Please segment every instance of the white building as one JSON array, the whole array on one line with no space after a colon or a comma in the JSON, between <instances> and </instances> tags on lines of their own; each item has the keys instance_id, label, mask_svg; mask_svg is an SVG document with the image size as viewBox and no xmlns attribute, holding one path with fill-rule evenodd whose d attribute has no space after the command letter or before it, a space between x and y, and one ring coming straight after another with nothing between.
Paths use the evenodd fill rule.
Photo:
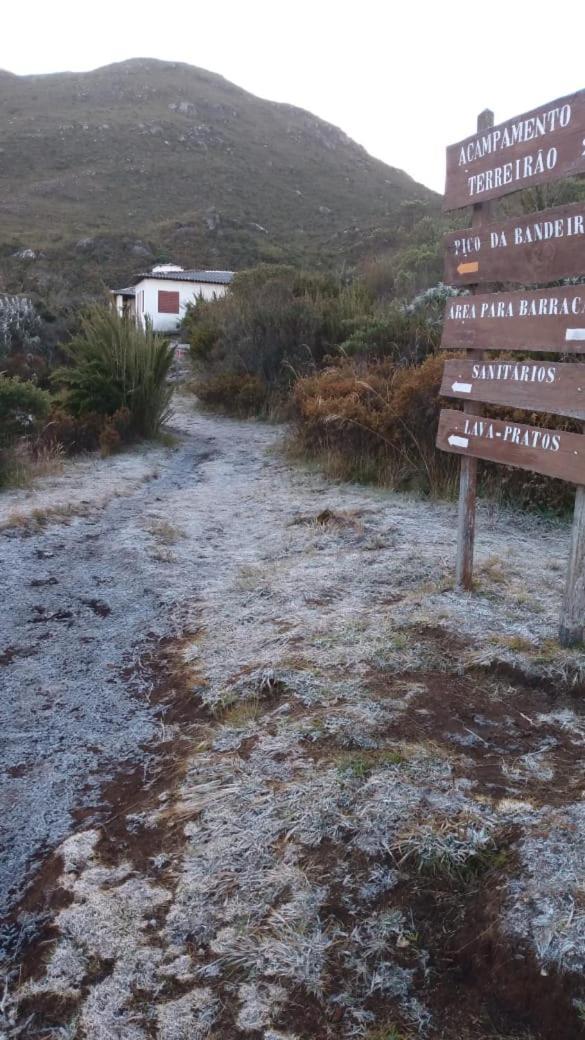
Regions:
<instances>
[{"instance_id":1,"label":"white building","mask_svg":"<svg viewBox=\"0 0 585 1040\"><path fill-rule=\"evenodd\" d=\"M112 291L118 313L134 317L137 323L144 326L148 319L156 332L173 333L177 331L183 319L187 305L201 297L206 300L222 297L226 293L235 273L230 271L188 270L170 264L155 266L150 273L141 274L132 286Z\"/></svg>"}]
</instances>

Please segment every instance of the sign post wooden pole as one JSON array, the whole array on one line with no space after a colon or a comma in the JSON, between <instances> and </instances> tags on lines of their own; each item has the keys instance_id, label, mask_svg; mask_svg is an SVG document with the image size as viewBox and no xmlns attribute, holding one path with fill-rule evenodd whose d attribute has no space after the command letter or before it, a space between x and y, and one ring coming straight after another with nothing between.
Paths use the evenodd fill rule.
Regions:
<instances>
[{"instance_id":1,"label":"sign post wooden pole","mask_svg":"<svg viewBox=\"0 0 585 1040\"><path fill-rule=\"evenodd\" d=\"M461 458L459 497L456 572L456 586L465 590L471 590L473 582L473 564L475 531L477 484L477 459L469 456ZM490 203L474 204L472 225L474 229L480 227L489 220ZM494 125L494 113L486 109L477 118L477 132L481 133ZM468 357L472 360L481 360L484 355L481 351L473 350L468 352ZM472 402L465 402L463 408L464 412L474 412L478 406ZM472 287L471 292L477 291Z\"/></svg>"},{"instance_id":2,"label":"sign post wooden pole","mask_svg":"<svg viewBox=\"0 0 585 1040\"><path fill-rule=\"evenodd\" d=\"M585 354L585 205L579 202L489 223L491 201L515 191L585 173L585 89L495 126L492 113L487 110L479 115L475 135L448 147L444 210L473 207L472 228L451 232L446 238L445 274L447 284L470 287L470 295L448 301L443 327L442 348L461 350L463 356L445 363L440 395L462 400L463 411L442 409L437 436L438 448L461 455L456 576L458 588L472 589L478 458L526 469L577 484L569 564L559 632L560 643L566 647L582 644L585 636L585 436L560 429L486 417L483 403L585 419L585 365L531 358L514 361L514 351L548 354ZM510 282L523 286L577 276L578 281L568 285L519 291L477 292L485 283ZM485 351L512 352L512 358L486 360Z\"/></svg>"},{"instance_id":3,"label":"sign post wooden pole","mask_svg":"<svg viewBox=\"0 0 585 1040\"><path fill-rule=\"evenodd\" d=\"M585 621L585 487L581 485L576 488L576 493L570 552L565 591L561 612L559 631L559 642L564 648L583 644Z\"/></svg>"}]
</instances>

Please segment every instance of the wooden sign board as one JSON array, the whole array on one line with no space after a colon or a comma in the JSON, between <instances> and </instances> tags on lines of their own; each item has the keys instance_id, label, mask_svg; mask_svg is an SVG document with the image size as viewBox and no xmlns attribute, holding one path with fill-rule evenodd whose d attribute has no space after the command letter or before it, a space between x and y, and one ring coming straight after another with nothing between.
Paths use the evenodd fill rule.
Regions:
<instances>
[{"instance_id":1,"label":"wooden sign board","mask_svg":"<svg viewBox=\"0 0 585 1040\"><path fill-rule=\"evenodd\" d=\"M510 421L502 421L454 410L446 409L441 411L436 446L442 450L530 470L578 484L585 484L585 436L520 424Z\"/></svg>"},{"instance_id":2,"label":"wooden sign board","mask_svg":"<svg viewBox=\"0 0 585 1040\"><path fill-rule=\"evenodd\" d=\"M505 360L481 361L452 359L445 362L440 394L444 397L453 397L468 401L475 401L528 410L573 417L585 421L585 364L550 363L541 361L509 361Z\"/></svg>"},{"instance_id":3,"label":"wooden sign board","mask_svg":"<svg viewBox=\"0 0 585 1040\"><path fill-rule=\"evenodd\" d=\"M585 201L571 205L561 206L500 222L454 232L445 237L444 281L450 285L458 286L496 281L526 284L551 281L582 274L585 268Z\"/></svg>"},{"instance_id":4,"label":"wooden sign board","mask_svg":"<svg viewBox=\"0 0 585 1040\"><path fill-rule=\"evenodd\" d=\"M523 292L483 294L450 298L447 303L441 344L443 348L488 349L504 351L527 350L569 353L585 353L585 285Z\"/></svg>"},{"instance_id":5,"label":"wooden sign board","mask_svg":"<svg viewBox=\"0 0 585 1040\"><path fill-rule=\"evenodd\" d=\"M451 210L486 201L522 189L585 172L585 89L500 124L481 131L447 148L447 166L444 209Z\"/></svg>"}]
</instances>

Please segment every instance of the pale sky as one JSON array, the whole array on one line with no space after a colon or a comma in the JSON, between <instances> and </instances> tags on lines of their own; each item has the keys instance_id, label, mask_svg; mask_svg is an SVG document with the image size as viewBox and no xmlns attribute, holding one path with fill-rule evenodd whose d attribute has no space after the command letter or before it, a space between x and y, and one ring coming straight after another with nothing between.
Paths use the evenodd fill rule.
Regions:
<instances>
[{"instance_id":1,"label":"pale sky","mask_svg":"<svg viewBox=\"0 0 585 1040\"><path fill-rule=\"evenodd\" d=\"M494 109L496 123L585 86L585 1L499 0L450 4L416 0L294 0L277 0L144 0L130 4L120 0L98 0L97 4L70 0L28 0L25 4L4 1L1 13L0 67L19 74L89 69L136 56L187 62L216 72L257 95L303 107L337 125L376 156L441 192L444 187L444 148L475 131L476 115L486 107Z\"/></svg>"}]
</instances>

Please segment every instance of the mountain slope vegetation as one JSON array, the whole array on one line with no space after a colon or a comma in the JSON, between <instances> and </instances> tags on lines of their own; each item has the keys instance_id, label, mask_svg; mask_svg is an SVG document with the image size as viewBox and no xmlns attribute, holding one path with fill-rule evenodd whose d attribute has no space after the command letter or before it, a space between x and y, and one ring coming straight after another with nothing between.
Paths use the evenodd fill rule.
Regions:
<instances>
[{"instance_id":1,"label":"mountain slope vegetation","mask_svg":"<svg viewBox=\"0 0 585 1040\"><path fill-rule=\"evenodd\" d=\"M375 159L337 128L300 109L257 98L215 74L191 66L148 59L135 59L84 73L20 76L0 71L0 291L97 290L166 258L198 266L239 268L259 262L285 261L320 267L337 265L376 236L395 237L398 228L412 228L413 221L438 212L438 196L402 172Z\"/></svg>"}]
</instances>

